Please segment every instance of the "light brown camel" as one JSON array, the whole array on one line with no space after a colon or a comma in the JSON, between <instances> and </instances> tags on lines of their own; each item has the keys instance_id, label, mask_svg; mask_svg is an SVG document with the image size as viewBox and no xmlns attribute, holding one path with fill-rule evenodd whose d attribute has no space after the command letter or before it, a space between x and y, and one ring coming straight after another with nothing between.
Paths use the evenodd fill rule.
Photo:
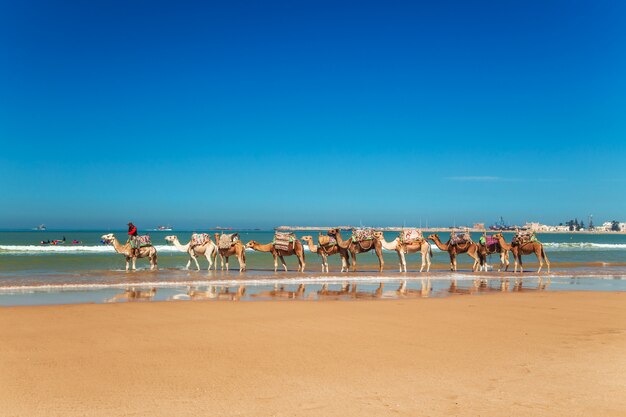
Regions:
<instances>
[{"instance_id":1,"label":"light brown camel","mask_svg":"<svg viewBox=\"0 0 626 417\"><path fill-rule=\"evenodd\" d=\"M340 248L338 244L332 244L328 243L322 244L320 241L320 237L318 237L318 245L314 244L312 236L303 236L301 239L307 244L311 253L316 253L322 258L322 272L329 272L328 261L328 256L339 254L342 262L341 272L347 272L350 264L349 259L349 254L347 248Z\"/></svg>"},{"instance_id":2,"label":"light brown camel","mask_svg":"<svg viewBox=\"0 0 626 417\"><path fill-rule=\"evenodd\" d=\"M504 268L505 271L508 271L509 265L509 250L503 248L499 241L494 244L490 245L484 244L486 245L478 244L478 251L480 259L481 269L487 272L487 256L493 254L498 254L500 259L499 272Z\"/></svg>"},{"instance_id":3,"label":"light brown camel","mask_svg":"<svg viewBox=\"0 0 626 417\"><path fill-rule=\"evenodd\" d=\"M448 252L450 259L450 267L451 271L457 271L457 263L456 258L457 254L467 253L474 261L472 269L474 272L478 270L480 266L480 258L478 254L478 245L475 243L470 241L454 245L450 245L450 242L442 243L438 235L439 234L430 234L427 239L432 240L439 249L445 252Z\"/></svg>"},{"instance_id":4,"label":"light brown camel","mask_svg":"<svg viewBox=\"0 0 626 417\"><path fill-rule=\"evenodd\" d=\"M226 266L226 270L229 271L229 257L236 256L238 260L240 266L239 271L242 272L246 270L245 248L241 240L237 240L228 248L218 248L218 253L220 257L221 265L221 270L224 270L224 265ZM214 236L216 242L219 242L220 237L220 233L215 233Z\"/></svg>"},{"instance_id":5,"label":"light brown camel","mask_svg":"<svg viewBox=\"0 0 626 417\"><path fill-rule=\"evenodd\" d=\"M383 248L387 250L394 251L398 254L399 260L399 272L407 272L407 266L405 256L406 253L421 253L422 261L420 271L422 273L425 266L428 273L431 265L432 251L429 243L425 239L407 244L405 243L401 243L399 237L390 242L385 241L384 232L376 231L374 234L381 243Z\"/></svg>"},{"instance_id":6,"label":"light brown camel","mask_svg":"<svg viewBox=\"0 0 626 417\"><path fill-rule=\"evenodd\" d=\"M157 259L157 249L153 246L145 246L140 248L139 252L139 256L133 256L134 254L131 248L130 241L123 245L117 240L113 233L109 233L101 236L101 238L105 243L112 244L116 252L125 256L126 262L126 270L129 271L129 261L132 261L132 270L136 270L136 258L148 258L150 262L150 269L153 270L158 268Z\"/></svg>"},{"instance_id":7,"label":"light brown camel","mask_svg":"<svg viewBox=\"0 0 626 417\"><path fill-rule=\"evenodd\" d=\"M352 257L352 271L356 273L356 254L368 252L373 249L376 253L379 263L379 272L383 272L384 262L382 251L382 243L376 238L371 240L359 242L355 242L351 239L344 241L338 228L328 230L328 235L334 237L337 241L337 245L342 248L347 249L350 253Z\"/></svg>"},{"instance_id":8,"label":"light brown camel","mask_svg":"<svg viewBox=\"0 0 626 417\"><path fill-rule=\"evenodd\" d=\"M548 272L550 272L550 264L545 252L542 244L537 241L524 243L520 245L516 245L508 244L501 233L498 233L492 236L498 240L503 249L511 251L514 258L514 273L517 272L518 263L520 268L520 272L523 272L522 255L528 255L534 253L537 257L539 264L538 272L540 272L543 266L543 260L546 263Z\"/></svg>"},{"instance_id":9,"label":"light brown camel","mask_svg":"<svg viewBox=\"0 0 626 417\"><path fill-rule=\"evenodd\" d=\"M171 236L166 236L165 239L168 242L173 244L178 250L188 253L190 257L186 266L186 270L190 267L192 260L194 261L198 270L201 269L197 260L197 256L205 256L209 265L208 270L210 271L214 264L217 271L217 264L216 259L218 251L217 245L209 238L201 245L198 245L191 247L191 239L187 244L183 245L180 243L178 237L174 235Z\"/></svg>"},{"instance_id":10,"label":"light brown camel","mask_svg":"<svg viewBox=\"0 0 626 417\"><path fill-rule=\"evenodd\" d=\"M278 259L279 257L285 271L288 271L284 256L289 256L296 255L298 262L298 272L304 272L305 264L305 258L304 249L301 242L295 238L289 245L289 249L285 250L280 249L276 249L274 243L262 244L252 240L247 243L245 247L261 252L267 252L271 253L274 259L274 271L276 272L278 268Z\"/></svg>"}]
</instances>

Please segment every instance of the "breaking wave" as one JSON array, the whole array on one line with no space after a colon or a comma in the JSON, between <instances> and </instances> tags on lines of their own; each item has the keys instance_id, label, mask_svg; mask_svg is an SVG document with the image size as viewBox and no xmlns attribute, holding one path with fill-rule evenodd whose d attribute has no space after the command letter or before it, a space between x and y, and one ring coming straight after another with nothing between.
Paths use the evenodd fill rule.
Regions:
<instances>
[{"instance_id":1,"label":"breaking wave","mask_svg":"<svg viewBox=\"0 0 626 417\"><path fill-rule=\"evenodd\" d=\"M88 253L115 253L113 246L103 245L94 245L90 246L84 245L19 245L0 245L0 254L37 254L56 253L65 254ZM179 252L175 247L166 245L154 245L158 252Z\"/></svg>"}]
</instances>

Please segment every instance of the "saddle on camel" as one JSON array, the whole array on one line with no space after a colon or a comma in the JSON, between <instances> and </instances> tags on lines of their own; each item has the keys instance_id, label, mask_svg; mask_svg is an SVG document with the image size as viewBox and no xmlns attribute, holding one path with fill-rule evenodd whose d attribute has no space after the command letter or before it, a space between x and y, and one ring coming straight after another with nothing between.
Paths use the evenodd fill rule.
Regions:
<instances>
[{"instance_id":1,"label":"saddle on camel","mask_svg":"<svg viewBox=\"0 0 626 417\"><path fill-rule=\"evenodd\" d=\"M472 242L471 237L469 232L464 232L457 234L453 231L450 236L450 244L453 245L463 245L463 244Z\"/></svg>"},{"instance_id":2,"label":"saddle on camel","mask_svg":"<svg viewBox=\"0 0 626 417\"><path fill-rule=\"evenodd\" d=\"M205 233L197 234L199 233L193 233L191 237L191 241L190 248L193 248L197 246L201 246L210 241L210 237L209 234Z\"/></svg>"},{"instance_id":3,"label":"saddle on camel","mask_svg":"<svg viewBox=\"0 0 626 417\"><path fill-rule=\"evenodd\" d=\"M520 246L528 243L535 242L539 242L535 235L534 231L520 231L518 230L514 236L511 243L512 246Z\"/></svg>"},{"instance_id":4,"label":"saddle on camel","mask_svg":"<svg viewBox=\"0 0 626 417\"><path fill-rule=\"evenodd\" d=\"M288 232L275 232L274 238L273 242L275 249L284 251L295 250L294 243L297 239L294 233Z\"/></svg>"},{"instance_id":5,"label":"saddle on camel","mask_svg":"<svg viewBox=\"0 0 626 417\"><path fill-rule=\"evenodd\" d=\"M375 240L374 229L370 228L357 228L353 229L351 238L352 242L357 243L365 250L369 249L373 244Z\"/></svg>"},{"instance_id":6,"label":"saddle on camel","mask_svg":"<svg viewBox=\"0 0 626 417\"><path fill-rule=\"evenodd\" d=\"M239 236L237 232L232 234L224 234L220 235L219 241L218 244L219 249L229 249L239 240Z\"/></svg>"},{"instance_id":7,"label":"saddle on camel","mask_svg":"<svg viewBox=\"0 0 626 417\"><path fill-rule=\"evenodd\" d=\"M332 236L325 235L320 232L318 236L318 244L319 246L318 250L322 249L321 250L327 253L333 247L337 245L337 240Z\"/></svg>"}]
</instances>

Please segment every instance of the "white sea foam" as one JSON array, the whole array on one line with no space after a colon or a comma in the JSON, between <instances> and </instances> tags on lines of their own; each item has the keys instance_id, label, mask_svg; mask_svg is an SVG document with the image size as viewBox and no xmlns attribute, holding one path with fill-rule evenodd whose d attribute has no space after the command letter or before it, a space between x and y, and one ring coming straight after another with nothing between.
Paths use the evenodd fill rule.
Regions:
<instances>
[{"instance_id":1,"label":"white sea foam","mask_svg":"<svg viewBox=\"0 0 626 417\"><path fill-rule=\"evenodd\" d=\"M0 254L31 254L54 253L69 253L73 254L80 253L115 253L113 246L103 245L94 245L90 246L86 245L0 245ZM180 251L173 246L165 245L154 245L158 252L178 252Z\"/></svg>"}]
</instances>

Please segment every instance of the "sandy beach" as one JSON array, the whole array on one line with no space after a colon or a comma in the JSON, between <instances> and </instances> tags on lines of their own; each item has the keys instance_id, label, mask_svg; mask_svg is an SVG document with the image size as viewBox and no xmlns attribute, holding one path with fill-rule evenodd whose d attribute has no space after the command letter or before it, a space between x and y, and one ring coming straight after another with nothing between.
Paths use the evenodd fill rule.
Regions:
<instances>
[{"instance_id":1,"label":"sandy beach","mask_svg":"<svg viewBox=\"0 0 626 417\"><path fill-rule=\"evenodd\" d=\"M163 302L104 305L73 305L0 308L0 400L3 416L105 416L122 415L145 416L347 416L414 415L437 416L624 416L626 410L626 293L557 292L448 297L443 299L336 302Z\"/></svg>"}]
</instances>

